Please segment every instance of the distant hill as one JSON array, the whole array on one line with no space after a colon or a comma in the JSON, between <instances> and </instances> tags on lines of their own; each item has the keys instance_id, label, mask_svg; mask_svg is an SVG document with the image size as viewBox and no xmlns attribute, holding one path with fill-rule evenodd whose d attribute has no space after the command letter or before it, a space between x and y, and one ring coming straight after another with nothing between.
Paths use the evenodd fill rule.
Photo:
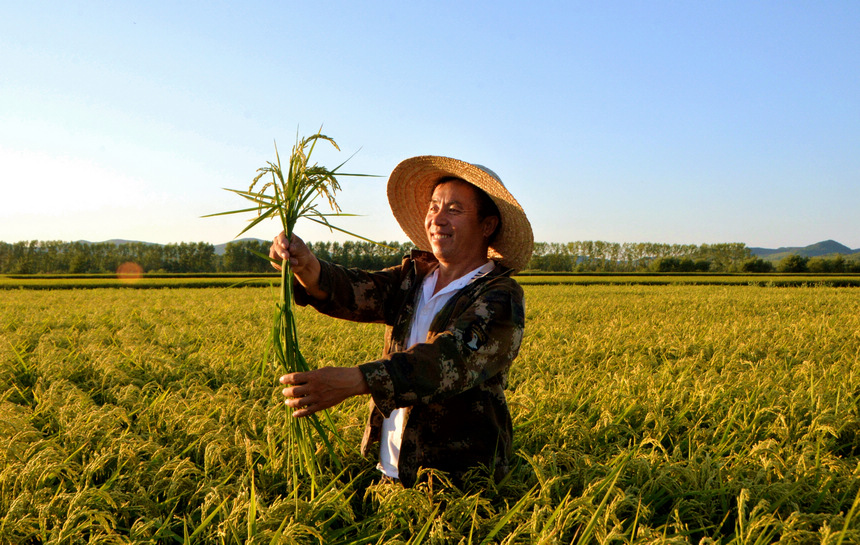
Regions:
<instances>
[{"instance_id":1,"label":"distant hill","mask_svg":"<svg viewBox=\"0 0 860 545\"><path fill-rule=\"evenodd\" d=\"M860 257L860 249L852 249L844 245L833 240L827 240L803 247L784 247L773 249L754 247L749 248L754 255L770 261L778 261L789 255L794 254L809 258L814 257L833 256L831 255L841 254L845 256Z\"/></svg>"}]
</instances>

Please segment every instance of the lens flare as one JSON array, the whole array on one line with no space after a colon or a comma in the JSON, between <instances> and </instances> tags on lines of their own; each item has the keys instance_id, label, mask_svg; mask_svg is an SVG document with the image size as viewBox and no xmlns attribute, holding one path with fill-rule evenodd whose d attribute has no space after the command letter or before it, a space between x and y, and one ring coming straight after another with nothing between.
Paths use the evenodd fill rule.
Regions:
<instances>
[{"instance_id":1,"label":"lens flare","mask_svg":"<svg viewBox=\"0 0 860 545\"><path fill-rule=\"evenodd\" d=\"M123 283L131 284L136 282L142 278L143 273L143 269L139 264L132 262L125 262L118 267L117 274L118 279Z\"/></svg>"}]
</instances>

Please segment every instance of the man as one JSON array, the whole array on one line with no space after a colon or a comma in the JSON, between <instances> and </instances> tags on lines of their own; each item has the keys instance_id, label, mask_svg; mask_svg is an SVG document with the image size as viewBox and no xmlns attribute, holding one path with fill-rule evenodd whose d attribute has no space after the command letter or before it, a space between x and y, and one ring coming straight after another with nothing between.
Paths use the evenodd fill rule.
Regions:
<instances>
[{"instance_id":1,"label":"man","mask_svg":"<svg viewBox=\"0 0 860 545\"><path fill-rule=\"evenodd\" d=\"M370 414L361 446L363 456L379 441L379 470L408 487L414 485L419 467L446 470L458 484L472 468L486 468L497 480L508 472L512 441L512 424L504 393L508 370L519 349L524 327L523 291L510 274L527 265L533 246L532 228L519 204L490 169L446 157L422 156L405 160L394 169L388 183L388 197L393 214L417 248L398 266L375 272L348 269L317 259L297 236L288 245L283 233L274 240L270 253L273 259L289 259L296 278L295 303L312 306L327 315L355 321L386 323L385 345L383 358L350 368L327 367L304 373L291 373L280 378L287 406L294 409L293 417L307 416L356 395L370 394Z\"/></svg>"}]
</instances>

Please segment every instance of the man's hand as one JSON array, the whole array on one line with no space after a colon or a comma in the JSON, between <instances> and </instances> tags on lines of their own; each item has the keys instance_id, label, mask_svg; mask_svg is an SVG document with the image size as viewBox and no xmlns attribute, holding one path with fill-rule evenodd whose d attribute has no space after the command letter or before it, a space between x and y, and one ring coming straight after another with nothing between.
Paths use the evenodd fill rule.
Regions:
<instances>
[{"instance_id":1,"label":"man's hand","mask_svg":"<svg viewBox=\"0 0 860 545\"><path fill-rule=\"evenodd\" d=\"M286 397L285 404L294 410L292 417L304 417L336 405L352 396L371 393L369 388L360 370L356 367L347 368L331 367L325 367L313 371L293 373L280 377L280 384L289 385L282 390L282 394Z\"/></svg>"},{"instance_id":2,"label":"man's hand","mask_svg":"<svg viewBox=\"0 0 860 545\"><path fill-rule=\"evenodd\" d=\"M285 233L281 233L275 237L271 246L269 256L272 260L281 261L288 260L294 275L299 282L312 297L322 300L329 294L319 289L320 263L316 257L299 237L294 232L288 245ZM272 266L278 270L282 269L281 265L273 262Z\"/></svg>"},{"instance_id":3,"label":"man's hand","mask_svg":"<svg viewBox=\"0 0 860 545\"><path fill-rule=\"evenodd\" d=\"M269 256L272 260L279 261L289 260L290 264L292 268L303 268L316 259L310 250L299 237L293 234L289 244L283 231L275 237L271 246ZM281 270L280 264L276 263L271 263L276 270Z\"/></svg>"}]
</instances>

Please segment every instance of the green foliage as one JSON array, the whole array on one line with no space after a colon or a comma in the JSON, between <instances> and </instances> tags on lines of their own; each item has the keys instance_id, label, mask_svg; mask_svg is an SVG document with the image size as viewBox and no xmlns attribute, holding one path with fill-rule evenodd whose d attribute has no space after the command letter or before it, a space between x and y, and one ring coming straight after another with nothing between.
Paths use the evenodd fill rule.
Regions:
<instances>
[{"instance_id":1,"label":"green foliage","mask_svg":"<svg viewBox=\"0 0 860 545\"><path fill-rule=\"evenodd\" d=\"M334 242L313 242L307 244L315 255L321 259L349 267L355 267L367 270L380 270L384 268L400 264L404 256L416 247L411 242L403 243L383 241L379 243L371 243L364 241L347 241L342 243Z\"/></svg>"},{"instance_id":2,"label":"green foliage","mask_svg":"<svg viewBox=\"0 0 860 545\"><path fill-rule=\"evenodd\" d=\"M271 241L251 240L243 240L239 241L234 241L226 244L224 254L222 258L222 267L225 272L256 272L263 273L272 271L270 262L259 257L259 254L267 255L271 244Z\"/></svg>"},{"instance_id":3,"label":"green foliage","mask_svg":"<svg viewBox=\"0 0 860 545\"><path fill-rule=\"evenodd\" d=\"M613 243L601 241L579 241L566 244L550 243L537 243L527 270L561 272L573 270L580 272L622 272L645 271L672 272L732 272L740 270L740 264L751 257L750 250L742 243L690 245L646 243Z\"/></svg>"},{"instance_id":4,"label":"green foliage","mask_svg":"<svg viewBox=\"0 0 860 545\"><path fill-rule=\"evenodd\" d=\"M821 257L815 257L810 259L807 263L807 268L809 272L816 273L840 273L845 271L845 260L843 256L839 255L832 259L828 259Z\"/></svg>"},{"instance_id":5,"label":"green foliage","mask_svg":"<svg viewBox=\"0 0 860 545\"><path fill-rule=\"evenodd\" d=\"M528 265L527 269L537 271L544 271L565 272L573 270L574 260L568 251L566 246L558 243L553 243L535 242L534 249L531 259Z\"/></svg>"},{"instance_id":6,"label":"green foliage","mask_svg":"<svg viewBox=\"0 0 860 545\"><path fill-rule=\"evenodd\" d=\"M325 470L314 498L295 495L290 480L283 431L288 421L275 376L260 377L256 369L268 339L259 330L272 313L271 288L236 288L219 296L213 289L0 291L0 543L182 543L186 536L199 543L573 543L681 544L746 543L857 543L860 539L860 374L858 370L860 303L853 289L819 287L786 289L750 286L628 286L526 285L527 333L510 377L508 397L514 419L516 464L508 479L497 484L477 478L461 491L447 485L444 475L428 472L420 485L410 490L378 481L373 463L356 452L366 416L365 399L347 400L331 416L347 442L336 447L344 468L339 472L323 447L316 451ZM328 365L352 365L378 357L382 350L383 325L344 323L298 308L299 341L308 360Z\"/></svg>"},{"instance_id":7,"label":"green foliage","mask_svg":"<svg viewBox=\"0 0 860 545\"><path fill-rule=\"evenodd\" d=\"M711 267L711 263L704 259L694 261L690 258L660 257L651 262L649 266L649 270L655 272L707 272Z\"/></svg>"},{"instance_id":8,"label":"green foliage","mask_svg":"<svg viewBox=\"0 0 860 545\"><path fill-rule=\"evenodd\" d=\"M11 244L0 242L0 274L44 274L63 273L84 274L115 273L120 265L127 262L134 262L140 265L144 271L159 271L177 273L212 272L219 267L214 245L203 242L160 245L135 242L118 243L106 242L96 243L49 241L30 241Z\"/></svg>"},{"instance_id":9,"label":"green foliage","mask_svg":"<svg viewBox=\"0 0 860 545\"><path fill-rule=\"evenodd\" d=\"M812 273L856 273L860 272L860 260L856 259L847 259L841 255L837 255L830 257L814 257L809 259L807 266L808 271Z\"/></svg>"},{"instance_id":10,"label":"green foliage","mask_svg":"<svg viewBox=\"0 0 860 545\"><path fill-rule=\"evenodd\" d=\"M741 266L741 272L758 273L768 273L773 271L774 269L773 263L759 257L751 258L744 261Z\"/></svg>"},{"instance_id":11,"label":"green foliage","mask_svg":"<svg viewBox=\"0 0 860 545\"><path fill-rule=\"evenodd\" d=\"M780 261L777 266L777 272L798 273L808 272L808 265L809 258L801 256L797 254L791 254Z\"/></svg>"},{"instance_id":12,"label":"green foliage","mask_svg":"<svg viewBox=\"0 0 860 545\"><path fill-rule=\"evenodd\" d=\"M52 274L73 273L86 274L115 272L119 264L130 261L141 265L145 272L171 272L175 273L204 272L266 272L269 267L268 262L259 258L258 253L268 254L269 241L240 240L227 243L224 255L214 255L214 247L206 243L187 243L162 245L141 243L95 243L44 241L31 241L12 244L0 242L0 274ZM752 257L744 244L682 245L643 243L613 243L598 241L580 241L566 244L537 242L527 270L534 271L557 272L733 272L768 273L774 270L773 260ZM360 240L342 242L308 242L314 252L322 258L345 266L376 270L396 264L414 247L411 243L389 242L373 243ZM840 255L811 258L806 266L810 273L860 273L860 260Z\"/></svg>"}]
</instances>

